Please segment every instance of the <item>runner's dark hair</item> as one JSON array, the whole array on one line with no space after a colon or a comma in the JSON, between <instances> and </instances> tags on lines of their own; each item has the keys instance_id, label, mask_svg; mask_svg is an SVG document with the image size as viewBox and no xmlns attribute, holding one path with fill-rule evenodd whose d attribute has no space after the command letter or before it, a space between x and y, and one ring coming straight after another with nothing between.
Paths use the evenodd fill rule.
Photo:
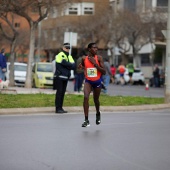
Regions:
<instances>
[{"instance_id":1,"label":"runner's dark hair","mask_svg":"<svg viewBox=\"0 0 170 170\"><path fill-rule=\"evenodd\" d=\"M93 48L91 47L97 43L90 43L89 45L88 43L88 48Z\"/></svg>"}]
</instances>

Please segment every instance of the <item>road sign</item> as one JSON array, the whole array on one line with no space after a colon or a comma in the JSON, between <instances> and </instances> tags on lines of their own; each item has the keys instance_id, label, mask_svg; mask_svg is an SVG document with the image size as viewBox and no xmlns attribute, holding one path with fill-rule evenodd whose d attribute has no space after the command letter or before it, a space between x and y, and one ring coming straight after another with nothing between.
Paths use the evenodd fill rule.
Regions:
<instances>
[{"instance_id":1,"label":"road sign","mask_svg":"<svg viewBox=\"0 0 170 170\"><path fill-rule=\"evenodd\" d=\"M71 46L77 46L77 33L71 32L65 32L64 37L64 43L69 42Z\"/></svg>"}]
</instances>

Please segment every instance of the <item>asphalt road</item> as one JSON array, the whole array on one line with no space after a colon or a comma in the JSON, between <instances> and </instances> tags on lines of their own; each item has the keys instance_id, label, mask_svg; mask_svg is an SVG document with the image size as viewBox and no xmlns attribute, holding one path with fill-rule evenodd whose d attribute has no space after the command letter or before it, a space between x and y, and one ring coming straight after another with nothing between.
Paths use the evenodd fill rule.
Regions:
<instances>
[{"instance_id":1,"label":"asphalt road","mask_svg":"<svg viewBox=\"0 0 170 170\"><path fill-rule=\"evenodd\" d=\"M149 90L145 90L145 85L128 85L120 86L122 85L109 84L108 90L108 94L112 96L119 96L117 95L124 96L136 96L153 97L164 97L164 89L162 86L161 88L149 87ZM67 91L70 92L74 92L74 83L73 81L69 81L67 88Z\"/></svg>"},{"instance_id":2,"label":"asphalt road","mask_svg":"<svg viewBox=\"0 0 170 170\"><path fill-rule=\"evenodd\" d=\"M97 126L95 123L95 113L90 113L89 119L91 123L91 126L87 128L82 128L81 125L83 121L83 114L72 113L60 115L59 114L31 115L0 116L0 170L88 170L165 170L169 170L170 164L170 115L169 110L161 110L157 111L112 113L102 113L102 124Z\"/></svg>"},{"instance_id":3,"label":"asphalt road","mask_svg":"<svg viewBox=\"0 0 170 170\"><path fill-rule=\"evenodd\" d=\"M128 85L120 86L122 85L109 84L108 90L108 94L112 96L136 96L153 97L164 97L164 91L165 91L163 87L159 88L149 87L149 90L145 90L145 85L134 85L132 86ZM16 90L18 94L38 93L44 93L55 94L55 91L51 89L45 89L31 88L15 87L11 87L8 89L12 90ZM70 93L74 93L74 81L69 81L67 87L67 92Z\"/></svg>"}]
</instances>

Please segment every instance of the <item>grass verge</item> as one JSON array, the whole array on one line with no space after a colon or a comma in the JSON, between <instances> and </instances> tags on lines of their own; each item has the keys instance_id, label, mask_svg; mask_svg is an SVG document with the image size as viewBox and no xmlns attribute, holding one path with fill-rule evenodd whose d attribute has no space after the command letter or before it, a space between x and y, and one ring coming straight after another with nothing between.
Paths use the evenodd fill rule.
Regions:
<instances>
[{"instance_id":1,"label":"grass verge","mask_svg":"<svg viewBox=\"0 0 170 170\"><path fill-rule=\"evenodd\" d=\"M53 94L19 94L15 95L5 94L0 94L0 108L22 108L41 107L51 107L55 106L55 95ZM101 95L100 98L100 102L101 106L126 106L135 105L154 104L163 104L164 102L164 98L158 98L138 97L132 97L126 96L128 97L122 96L113 96ZM82 106L83 102L83 95L79 95L67 94L66 96L65 94L64 105L65 106ZM90 98L89 102L90 106L94 106L93 99L91 95Z\"/></svg>"}]
</instances>

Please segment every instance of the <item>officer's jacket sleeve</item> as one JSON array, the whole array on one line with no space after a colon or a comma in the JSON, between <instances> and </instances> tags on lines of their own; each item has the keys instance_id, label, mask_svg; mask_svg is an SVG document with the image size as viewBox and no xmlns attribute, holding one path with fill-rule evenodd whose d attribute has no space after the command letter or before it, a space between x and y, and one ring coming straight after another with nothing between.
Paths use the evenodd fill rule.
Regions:
<instances>
[{"instance_id":1,"label":"officer's jacket sleeve","mask_svg":"<svg viewBox=\"0 0 170 170\"><path fill-rule=\"evenodd\" d=\"M61 64L70 70L74 69L75 67L75 63L71 63L66 61L67 60L62 60Z\"/></svg>"},{"instance_id":2,"label":"officer's jacket sleeve","mask_svg":"<svg viewBox=\"0 0 170 170\"><path fill-rule=\"evenodd\" d=\"M72 57L72 56L69 55L67 59L67 56L63 55L65 54L61 52L61 53L58 54L56 58L56 62L61 64L63 66L70 70L74 69L75 67L75 63Z\"/></svg>"}]
</instances>

